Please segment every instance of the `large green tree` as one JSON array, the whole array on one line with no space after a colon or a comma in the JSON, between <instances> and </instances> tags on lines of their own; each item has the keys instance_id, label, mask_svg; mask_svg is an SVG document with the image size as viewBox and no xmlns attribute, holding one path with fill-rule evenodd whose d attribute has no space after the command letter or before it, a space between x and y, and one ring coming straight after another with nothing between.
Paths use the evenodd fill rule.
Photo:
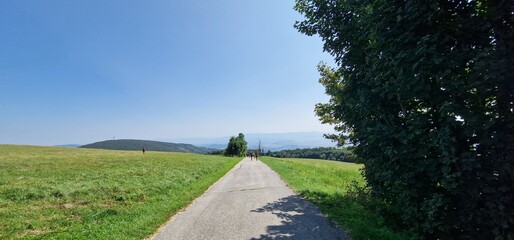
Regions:
<instances>
[{"instance_id":1,"label":"large green tree","mask_svg":"<svg viewBox=\"0 0 514 240\"><path fill-rule=\"evenodd\" d=\"M240 133L237 137L231 137L227 146L227 147L224 152L224 155L229 156L243 156L246 154L247 148L247 143L245 139L244 134Z\"/></svg>"},{"instance_id":2,"label":"large green tree","mask_svg":"<svg viewBox=\"0 0 514 240\"><path fill-rule=\"evenodd\" d=\"M364 174L373 194L391 206L387 217L398 225L411 230L429 239L514 239L514 40L514 0L455 0L417 1L395 0L297 0L295 9L305 16L305 20L296 23L295 27L304 34L321 36L325 50L335 57L336 67L330 67L322 63L318 67L321 76L320 80L331 100L316 106L316 112L323 123L333 124L339 133L329 136L342 144L347 140L355 145L355 152L365 165Z\"/></svg>"}]
</instances>

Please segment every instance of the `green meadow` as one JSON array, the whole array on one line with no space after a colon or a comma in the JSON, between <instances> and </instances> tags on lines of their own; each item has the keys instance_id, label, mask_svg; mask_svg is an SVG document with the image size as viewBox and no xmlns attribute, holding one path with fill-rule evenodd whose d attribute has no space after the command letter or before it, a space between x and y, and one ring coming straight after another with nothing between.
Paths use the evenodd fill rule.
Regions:
<instances>
[{"instance_id":1,"label":"green meadow","mask_svg":"<svg viewBox=\"0 0 514 240\"><path fill-rule=\"evenodd\" d=\"M0 239L142 239L151 234L172 215L184 207L202 193L236 164L241 158L235 158L179 153L148 152L144 155L138 151L119 151L4 145L0 145Z\"/></svg>"},{"instance_id":2,"label":"green meadow","mask_svg":"<svg viewBox=\"0 0 514 240\"><path fill-rule=\"evenodd\" d=\"M354 240L366 240L370 239L393 240L412 239L400 233L396 232L386 225L383 219L378 215L364 207L363 203L373 204L373 201L367 201L364 195L357 192L363 187L365 182L360 173L363 165L351 163L322 160L304 159L292 159L263 157L259 159L265 163L282 177L294 191L317 206L325 214L331 219L346 230L349 236Z\"/></svg>"}]
</instances>

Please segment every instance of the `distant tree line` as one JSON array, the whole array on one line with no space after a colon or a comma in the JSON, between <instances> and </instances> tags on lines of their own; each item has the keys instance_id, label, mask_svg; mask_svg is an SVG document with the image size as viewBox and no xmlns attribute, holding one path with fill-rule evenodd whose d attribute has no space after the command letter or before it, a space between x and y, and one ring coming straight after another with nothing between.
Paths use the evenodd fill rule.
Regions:
<instances>
[{"instance_id":1,"label":"distant tree line","mask_svg":"<svg viewBox=\"0 0 514 240\"><path fill-rule=\"evenodd\" d=\"M308 148L289 150L283 150L275 152L268 151L266 154L268 156L282 158L301 158L320 159L340 161L349 162L355 162L353 155L350 150L345 148L325 147L321 147L317 148Z\"/></svg>"},{"instance_id":2,"label":"distant tree line","mask_svg":"<svg viewBox=\"0 0 514 240\"><path fill-rule=\"evenodd\" d=\"M220 149L218 150L212 151L207 154L211 155L224 155L225 150L224 149Z\"/></svg>"}]
</instances>

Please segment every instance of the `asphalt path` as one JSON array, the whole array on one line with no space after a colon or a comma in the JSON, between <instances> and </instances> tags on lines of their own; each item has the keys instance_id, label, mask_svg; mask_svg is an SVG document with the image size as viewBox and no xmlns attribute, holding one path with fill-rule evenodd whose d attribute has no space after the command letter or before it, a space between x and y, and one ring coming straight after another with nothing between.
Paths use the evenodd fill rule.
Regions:
<instances>
[{"instance_id":1,"label":"asphalt path","mask_svg":"<svg viewBox=\"0 0 514 240\"><path fill-rule=\"evenodd\" d=\"M157 240L170 239L178 240L183 239L284 239L349 239L342 230L331 223L315 206L299 197L280 179L279 175L262 162L245 158L188 207L171 218L166 225L160 228L153 238Z\"/></svg>"}]
</instances>

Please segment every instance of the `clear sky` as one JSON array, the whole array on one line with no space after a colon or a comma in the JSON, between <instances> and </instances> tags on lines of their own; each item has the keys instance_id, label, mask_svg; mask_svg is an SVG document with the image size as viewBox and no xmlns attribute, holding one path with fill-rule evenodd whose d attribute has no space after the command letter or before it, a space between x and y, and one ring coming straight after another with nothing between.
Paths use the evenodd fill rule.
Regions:
<instances>
[{"instance_id":1,"label":"clear sky","mask_svg":"<svg viewBox=\"0 0 514 240\"><path fill-rule=\"evenodd\" d=\"M292 25L303 17L293 10L294 0L157 0L153 1L117 0L47 0L14 0L0 2L0 143L48 145L75 143L82 144L114 138L154 139L229 136L239 133L266 133L312 131L328 132L332 128L320 124L313 111L315 103L327 101L324 89L318 82L317 63L321 61L331 62L331 57L322 51L322 43L319 38L302 35Z\"/></svg>"}]
</instances>

